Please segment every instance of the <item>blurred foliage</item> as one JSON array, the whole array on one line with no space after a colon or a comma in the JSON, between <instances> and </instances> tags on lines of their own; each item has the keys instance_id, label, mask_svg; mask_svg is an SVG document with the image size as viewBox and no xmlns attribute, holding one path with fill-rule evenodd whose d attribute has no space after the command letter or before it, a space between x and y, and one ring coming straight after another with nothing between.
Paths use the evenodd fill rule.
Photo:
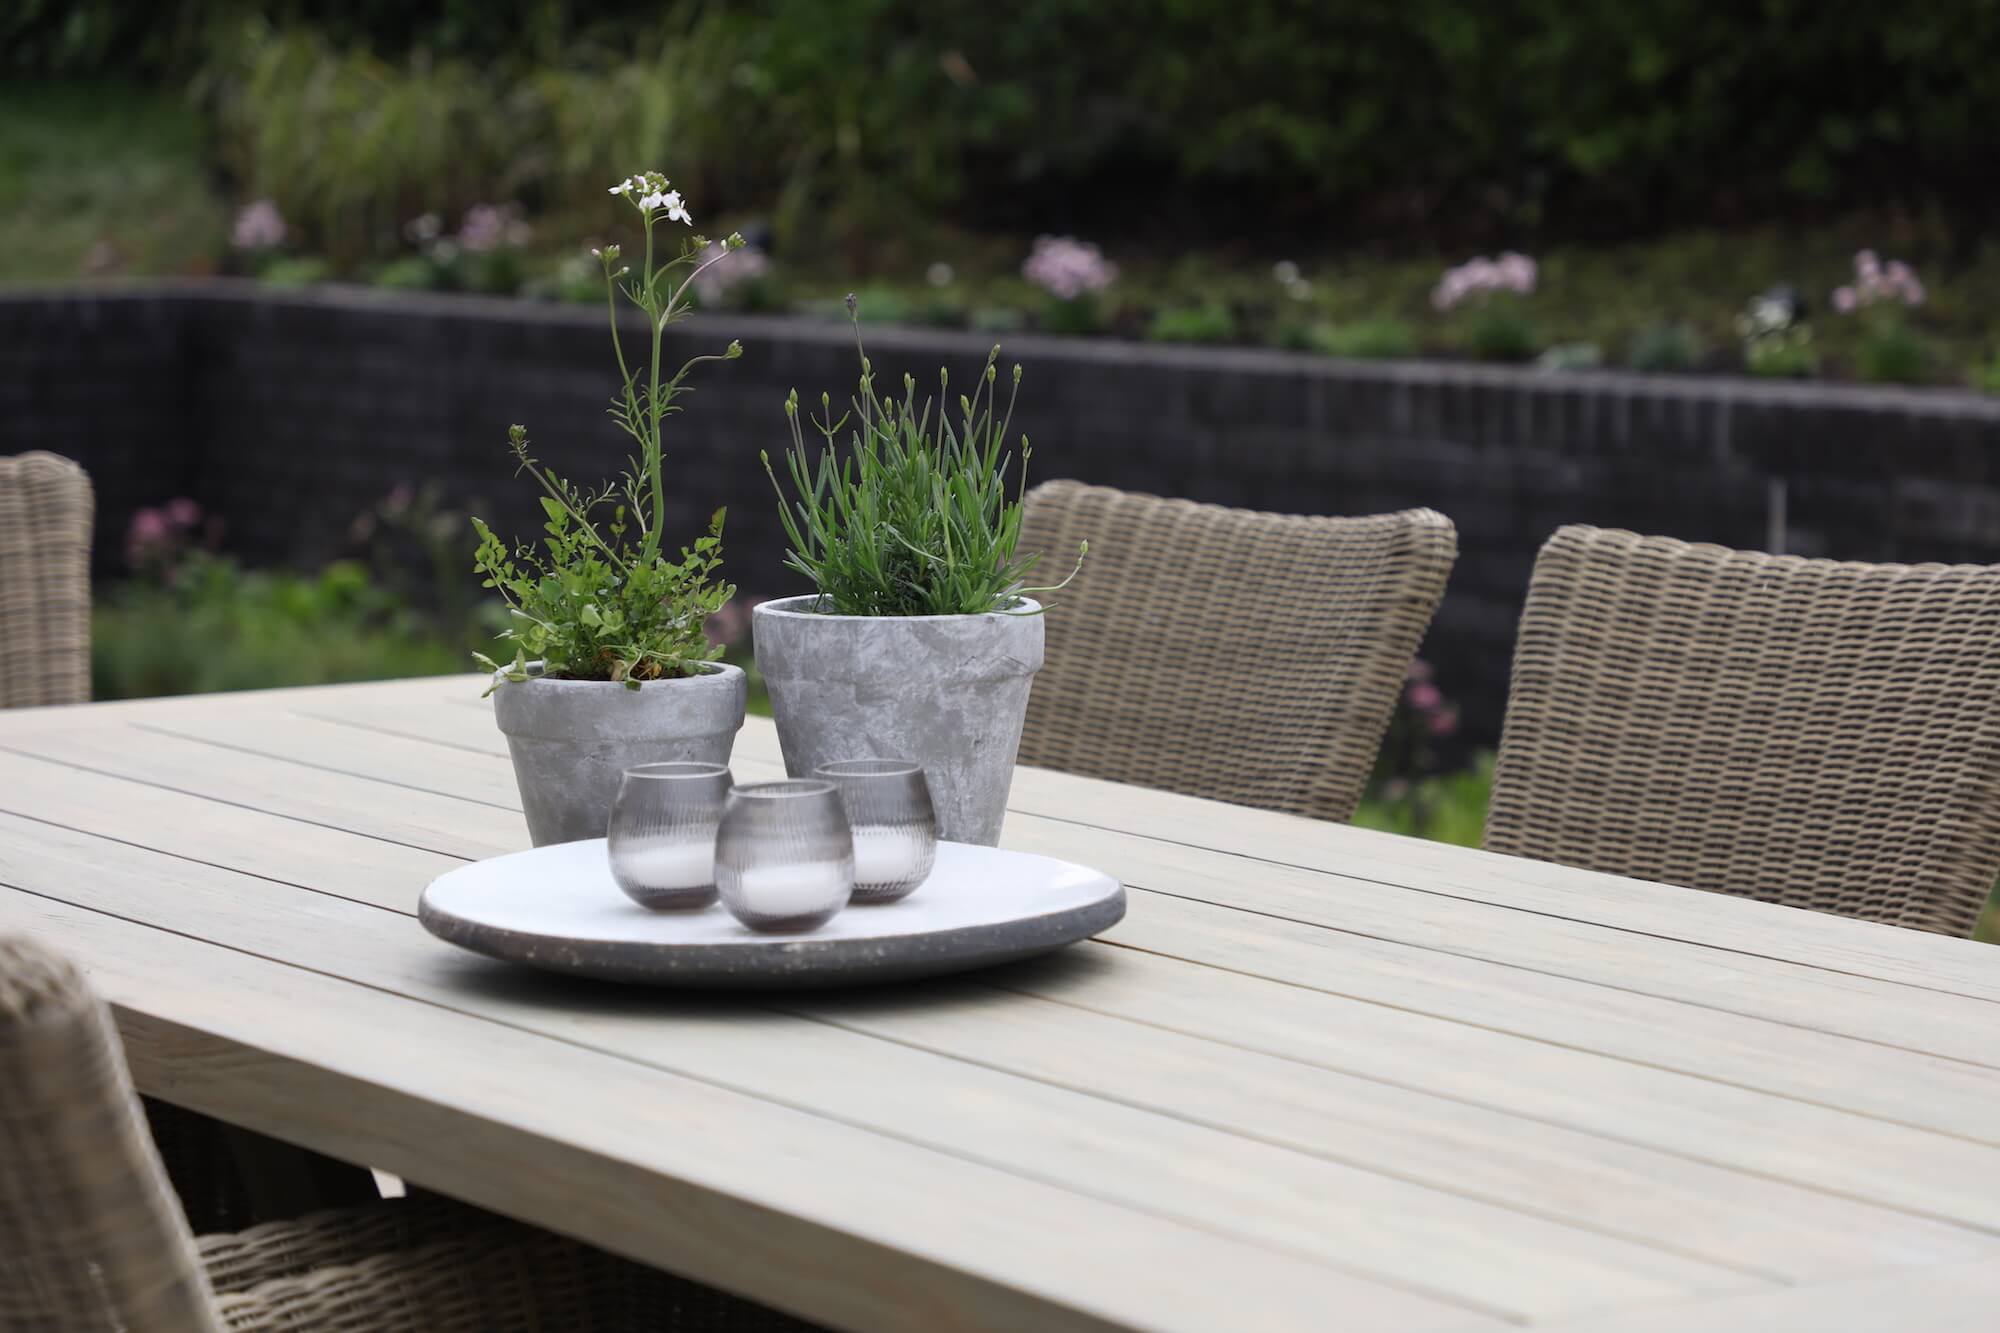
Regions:
<instances>
[{"instance_id":1,"label":"blurred foliage","mask_svg":"<svg viewBox=\"0 0 2000 1333\"><path fill-rule=\"evenodd\" d=\"M1652 325L1640 331L1632 341L1628 354L1628 363L1632 369L1648 372L1667 373L1689 372L1697 368L1703 355L1703 346L1699 335L1688 323L1676 321L1668 323Z\"/></svg>"},{"instance_id":2,"label":"blurred foliage","mask_svg":"<svg viewBox=\"0 0 2000 1333\"><path fill-rule=\"evenodd\" d=\"M1208 302L1193 306L1168 307L1157 312L1147 329L1147 338L1156 342L1221 343L1236 341L1238 325L1228 305L1218 302Z\"/></svg>"},{"instance_id":3,"label":"blurred foliage","mask_svg":"<svg viewBox=\"0 0 2000 1333\"><path fill-rule=\"evenodd\" d=\"M1899 317L1871 318L1863 320L1867 326L1856 348L1856 370L1860 378L1869 382L1919 384L1933 381L1938 373L1938 360L1931 342Z\"/></svg>"},{"instance_id":4,"label":"blurred foliage","mask_svg":"<svg viewBox=\"0 0 2000 1333\"><path fill-rule=\"evenodd\" d=\"M210 270L226 230L224 212L206 177L204 133L194 109L172 96L100 81L54 84L0 78L0 281L121 272L182 273Z\"/></svg>"},{"instance_id":5,"label":"blurred foliage","mask_svg":"<svg viewBox=\"0 0 2000 1333\"><path fill-rule=\"evenodd\" d=\"M314 575L245 570L226 557L195 552L180 565L171 582L139 580L110 589L93 610L92 685L94 698L113 699L448 673L469 668L464 645L440 634L377 584L360 562L336 562Z\"/></svg>"},{"instance_id":6,"label":"blurred foliage","mask_svg":"<svg viewBox=\"0 0 2000 1333\"><path fill-rule=\"evenodd\" d=\"M1420 349L1420 340L1414 327L1404 320L1391 316L1371 316L1343 322L1318 325L1309 330L1308 346L1332 356L1359 359L1406 359L1417 355Z\"/></svg>"},{"instance_id":7,"label":"blurred foliage","mask_svg":"<svg viewBox=\"0 0 2000 1333\"><path fill-rule=\"evenodd\" d=\"M1544 337L1539 327L1521 301L1504 295L1498 295L1469 311L1463 318L1463 343L1465 350L1477 359L1500 362L1526 362L1534 359L1543 349Z\"/></svg>"},{"instance_id":8,"label":"blurred foliage","mask_svg":"<svg viewBox=\"0 0 2000 1333\"><path fill-rule=\"evenodd\" d=\"M1417 223L1436 237L1536 229L1559 219L1564 231L1653 229L1665 221L1734 221L1838 203L1991 205L1987 128L2000 116L2000 0L1938 0L1917 10L1776 0L1348 0L1311 7L1284 0L1027 0L985 8L901 0L746 0L682 4L353 0L18 0L0 30L7 65L27 72L205 73L230 112L239 169L348 227L346 188L371 190L390 209L429 189L550 190L668 160L722 207L772 207L781 229L899 245L941 213L1004 227L1041 217L1125 215L1164 230L1227 229L1249 217L1322 229L1331 206L1351 228Z\"/></svg>"},{"instance_id":9,"label":"blurred foliage","mask_svg":"<svg viewBox=\"0 0 2000 1333\"><path fill-rule=\"evenodd\" d=\"M1494 758L1490 752L1481 752L1469 766L1452 773L1419 777L1387 796L1378 789L1360 804L1352 821L1356 826L1477 848L1482 843L1485 817L1491 794Z\"/></svg>"}]
</instances>

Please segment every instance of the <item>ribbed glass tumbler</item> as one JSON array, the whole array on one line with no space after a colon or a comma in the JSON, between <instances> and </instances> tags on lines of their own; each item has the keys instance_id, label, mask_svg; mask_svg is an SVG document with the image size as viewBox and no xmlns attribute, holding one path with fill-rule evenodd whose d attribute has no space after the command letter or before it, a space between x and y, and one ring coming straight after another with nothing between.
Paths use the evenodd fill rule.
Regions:
<instances>
[{"instance_id":1,"label":"ribbed glass tumbler","mask_svg":"<svg viewBox=\"0 0 2000 1333\"><path fill-rule=\"evenodd\" d=\"M718 828L734 779L725 765L694 762L662 762L625 769L610 815L607 834L608 858L614 880L627 896L653 911L701 909L717 901L716 854Z\"/></svg>"},{"instance_id":2,"label":"ribbed glass tumbler","mask_svg":"<svg viewBox=\"0 0 2000 1333\"><path fill-rule=\"evenodd\" d=\"M746 926L762 932L800 932L815 929L833 918L847 904L854 885L854 845L838 789L826 781L796 780L747 784L733 789L723 815L716 845L717 881L724 907Z\"/></svg>"},{"instance_id":3,"label":"ribbed glass tumbler","mask_svg":"<svg viewBox=\"0 0 2000 1333\"><path fill-rule=\"evenodd\" d=\"M937 843L937 819L925 774L920 765L902 759L858 758L821 765L813 776L833 783L840 789L853 837L855 886L852 901L857 904L886 904L902 899L922 884L934 868Z\"/></svg>"}]
</instances>

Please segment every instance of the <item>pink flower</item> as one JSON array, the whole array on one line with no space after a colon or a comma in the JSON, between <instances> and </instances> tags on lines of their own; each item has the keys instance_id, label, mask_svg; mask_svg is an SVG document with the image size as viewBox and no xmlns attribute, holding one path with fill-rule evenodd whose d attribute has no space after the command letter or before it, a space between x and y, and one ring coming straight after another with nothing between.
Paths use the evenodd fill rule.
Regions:
<instances>
[{"instance_id":1,"label":"pink flower","mask_svg":"<svg viewBox=\"0 0 2000 1333\"><path fill-rule=\"evenodd\" d=\"M198 526L201 520L201 511L199 505L188 497L178 497L168 502L165 508L165 518L173 527L185 530Z\"/></svg>"},{"instance_id":2,"label":"pink flower","mask_svg":"<svg viewBox=\"0 0 2000 1333\"><path fill-rule=\"evenodd\" d=\"M519 219L519 206L511 203L503 205L478 204L468 209L461 223L457 243L466 253L479 254L490 253L504 246L517 246L524 243L530 234L526 223Z\"/></svg>"},{"instance_id":3,"label":"pink flower","mask_svg":"<svg viewBox=\"0 0 2000 1333\"><path fill-rule=\"evenodd\" d=\"M1445 706L1429 716L1429 732L1434 737L1447 737L1455 733L1459 725L1459 712L1455 706Z\"/></svg>"},{"instance_id":4,"label":"pink flower","mask_svg":"<svg viewBox=\"0 0 2000 1333\"><path fill-rule=\"evenodd\" d=\"M711 242L698 258L692 282L702 306L712 309L719 307L731 292L743 284L764 277L771 271L771 260L757 247L747 244L732 251L722 241Z\"/></svg>"},{"instance_id":5,"label":"pink flower","mask_svg":"<svg viewBox=\"0 0 2000 1333\"><path fill-rule=\"evenodd\" d=\"M126 536L126 555L128 564L136 568L144 567L168 555L174 545L175 529L163 509L143 508L133 514Z\"/></svg>"},{"instance_id":6,"label":"pink flower","mask_svg":"<svg viewBox=\"0 0 2000 1333\"><path fill-rule=\"evenodd\" d=\"M1060 300L1074 300L1083 295L1106 289L1118 276L1118 266L1105 260L1099 247L1070 237L1045 236L1037 237L1031 254L1022 267L1023 276Z\"/></svg>"},{"instance_id":7,"label":"pink flower","mask_svg":"<svg viewBox=\"0 0 2000 1333\"><path fill-rule=\"evenodd\" d=\"M1440 311L1450 310L1469 296L1504 292L1524 296L1534 293L1538 279L1538 264L1531 257L1509 250L1496 258L1476 257L1445 272L1432 292L1432 304Z\"/></svg>"},{"instance_id":8,"label":"pink flower","mask_svg":"<svg viewBox=\"0 0 2000 1333\"><path fill-rule=\"evenodd\" d=\"M257 200L243 208L234 220L231 233L231 245L239 251L272 250L284 241L288 228L274 201L266 198Z\"/></svg>"},{"instance_id":9,"label":"pink flower","mask_svg":"<svg viewBox=\"0 0 2000 1333\"><path fill-rule=\"evenodd\" d=\"M1413 709L1423 712L1428 712L1439 707L1443 701L1441 693L1435 685L1428 682L1419 682L1408 686L1406 699Z\"/></svg>"},{"instance_id":10,"label":"pink flower","mask_svg":"<svg viewBox=\"0 0 2000 1333\"><path fill-rule=\"evenodd\" d=\"M1925 289L1911 267L1901 259L1882 263L1875 251L1863 249L1854 258L1855 281L1834 291L1832 298L1835 309L1845 314L1883 302L1896 302L1912 307L1923 305L1926 298Z\"/></svg>"},{"instance_id":11,"label":"pink flower","mask_svg":"<svg viewBox=\"0 0 2000 1333\"><path fill-rule=\"evenodd\" d=\"M1406 671L1406 680L1413 682L1431 680L1434 674L1430 665L1424 660L1420 658L1413 658Z\"/></svg>"}]
</instances>

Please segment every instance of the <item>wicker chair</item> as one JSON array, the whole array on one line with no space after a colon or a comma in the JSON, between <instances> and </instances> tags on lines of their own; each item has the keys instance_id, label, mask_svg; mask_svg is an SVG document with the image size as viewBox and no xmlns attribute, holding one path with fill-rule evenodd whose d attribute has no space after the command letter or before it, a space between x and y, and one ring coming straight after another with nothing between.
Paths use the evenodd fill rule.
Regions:
<instances>
[{"instance_id":1,"label":"wicker chair","mask_svg":"<svg viewBox=\"0 0 2000 1333\"><path fill-rule=\"evenodd\" d=\"M90 556L95 501L89 476L76 463L46 452L0 459L0 708L86 703L90 695ZM230 1229L303 1211L302 1198L330 1204L376 1197L369 1173L147 1098L143 1103L172 1180L192 1221L206 1229Z\"/></svg>"},{"instance_id":2,"label":"wicker chair","mask_svg":"<svg viewBox=\"0 0 2000 1333\"><path fill-rule=\"evenodd\" d=\"M1955 935L1968 934L2000 868L2000 567L1873 565L1760 554L1585 527L1564 527L1541 550L1521 623L1485 845L1496 851Z\"/></svg>"},{"instance_id":3,"label":"wicker chair","mask_svg":"<svg viewBox=\"0 0 2000 1333\"><path fill-rule=\"evenodd\" d=\"M94 506L90 480L77 464L52 454L38 452L0 459L0 708L85 702L89 696L90 553Z\"/></svg>"},{"instance_id":4,"label":"wicker chair","mask_svg":"<svg viewBox=\"0 0 2000 1333\"><path fill-rule=\"evenodd\" d=\"M1448 518L1426 509L1353 519L1278 515L1134 494L1064 480L1037 485L1027 496L1020 550L1043 554L1036 581L1055 583L1068 573L1081 540L1091 547L1080 573L1046 617L1046 661L1032 692L1020 753L1023 762L1100 778L1334 820L1349 819L1363 791L1414 654L1433 616L1455 557L1456 533Z\"/></svg>"},{"instance_id":5,"label":"wicker chair","mask_svg":"<svg viewBox=\"0 0 2000 1333\"><path fill-rule=\"evenodd\" d=\"M425 1333L688 1328L706 1333L807 1328L793 1319L562 1238L441 1199L391 1200L261 1225L239 1234L193 1237L172 1196L138 1106L109 1015L72 965L29 940L0 937L0 1206L0 1333L113 1333L306 1333Z\"/></svg>"}]
</instances>

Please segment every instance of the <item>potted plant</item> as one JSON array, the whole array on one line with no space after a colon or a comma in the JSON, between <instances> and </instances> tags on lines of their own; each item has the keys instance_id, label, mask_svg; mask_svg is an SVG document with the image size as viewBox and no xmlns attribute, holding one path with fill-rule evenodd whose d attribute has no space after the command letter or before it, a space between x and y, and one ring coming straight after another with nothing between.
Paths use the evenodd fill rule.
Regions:
<instances>
[{"instance_id":1,"label":"potted plant","mask_svg":"<svg viewBox=\"0 0 2000 1333\"><path fill-rule=\"evenodd\" d=\"M956 425L943 405L949 377L940 371L940 402L918 402L914 378L905 376L901 398L878 396L866 350L851 411L834 421L829 396L823 394L818 443L807 445L795 390L785 404L793 439L787 458L790 499L765 454L790 546L787 564L810 579L814 593L762 603L753 610L754 654L768 687L786 765L793 775L808 775L824 763L855 757L897 757L920 763L927 772L943 838L989 845L997 843L1032 680L1043 659L1042 607L1025 583L1039 555L1017 553L1029 449L1020 439L1018 471L1005 442L1022 371L1017 365L1005 415L996 412L999 346L994 346L971 397L959 396ZM855 422L844 455L835 438L850 420Z\"/></svg>"},{"instance_id":2,"label":"potted plant","mask_svg":"<svg viewBox=\"0 0 2000 1333\"><path fill-rule=\"evenodd\" d=\"M497 723L507 738L531 836L536 845L601 836L624 768L670 759L726 763L745 710L745 678L741 669L718 662L703 625L735 592L718 578L723 512L716 511L705 534L675 552L667 545L661 427L695 365L741 356L736 341L721 353L694 357L669 375L660 368L665 329L687 313L702 271L744 244L735 234L713 251L702 236L689 236L657 263L655 233L665 223L692 224L682 198L658 172L647 172L610 188L639 212L646 246L640 269L620 266L617 245L592 251L603 270L614 350L622 382L609 413L638 446L629 471L618 480L585 490L550 471L532 456L525 427L512 426L509 445L520 469L539 486L546 521L540 542L508 545L477 517L475 567L508 604L514 658L506 665L478 656L491 675ZM619 292L647 318L651 356L629 362L619 329Z\"/></svg>"}]
</instances>

